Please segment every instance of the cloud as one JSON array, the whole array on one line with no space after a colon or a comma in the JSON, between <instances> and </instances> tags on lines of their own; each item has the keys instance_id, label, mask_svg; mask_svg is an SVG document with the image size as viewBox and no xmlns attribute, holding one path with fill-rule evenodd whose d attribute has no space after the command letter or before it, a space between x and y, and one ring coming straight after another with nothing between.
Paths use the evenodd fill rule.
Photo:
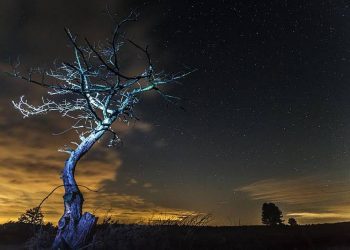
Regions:
<instances>
[{"instance_id":1,"label":"cloud","mask_svg":"<svg viewBox=\"0 0 350 250\"><path fill-rule=\"evenodd\" d=\"M20 214L30 207L37 206L44 197L55 187L62 184L59 175L63 167L65 156L52 149L52 146L47 148L43 147L34 149L21 142L21 138L7 136L2 134L0 146L0 188L2 191L0 195L0 223L5 222L11 219L16 220ZM138 195L128 195L120 193L107 191L102 189L97 193L89 191L82 187L81 190L84 194L85 200L84 209L88 211L94 211L97 216L103 217L109 210L109 214L119 220L128 222L145 221L156 216L167 214L173 216L181 217L185 214L194 214L194 211L175 209L159 206L142 198ZM97 144L95 150L78 164L76 174L77 183L93 189L98 189L103 188L103 182L108 181L116 182L118 170L122 163L122 161L119 154L112 150L104 149L103 145ZM58 219L63 211L62 199L63 189L59 189L43 204L43 211L45 215L45 220L56 223ZM105 159L99 159L94 153L105 151L100 156ZM137 180L131 178L131 183L138 184ZM42 133L42 140L48 139Z\"/></svg>"},{"instance_id":2,"label":"cloud","mask_svg":"<svg viewBox=\"0 0 350 250\"><path fill-rule=\"evenodd\" d=\"M346 180L331 180L325 176L310 176L306 177L302 177L293 179L276 180L278 179L268 179L255 182L235 189L237 191L248 193L253 200L268 200L276 202L280 202L290 204L297 204L312 203L327 202L337 200L341 197L350 196L350 183Z\"/></svg>"},{"instance_id":3,"label":"cloud","mask_svg":"<svg viewBox=\"0 0 350 250\"><path fill-rule=\"evenodd\" d=\"M303 212L296 212L292 213L288 213L287 215L289 216L306 218L313 219L334 219L332 218L340 219L338 218L349 219L350 217L349 217L350 215L348 214L328 213L327 212L323 213L319 213Z\"/></svg>"},{"instance_id":4,"label":"cloud","mask_svg":"<svg viewBox=\"0 0 350 250\"><path fill-rule=\"evenodd\" d=\"M147 182L143 184L143 187L147 188L151 188L153 186L152 183Z\"/></svg>"},{"instance_id":5,"label":"cloud","mask_svg":"<svg viewBox=\"0 0 350 250\"><path fill-rule=\"evenodd\" d=\"M128 183L128 185L134 185L138 183L138 182L135 178L131 178Z\"/></svg>"},{"instance_id":6,"label":"cloud","mask_svg":"<svg viewBox=\"0 0 350 250\"><path fill-rule=\"evenodd\" d=\"M346 178L339 176L337 177L324 174L325 175L317 175L302 177L287 179L267 179L258 181L236 188L234 191L246 193L253 200L265 202L273 202L284 205L287 216L295 216L305 222L323 221L326 222L346 220L350 220L350 206L345 205L350 201L350 183Z\"/></svg>"},{"instance_id":7,"label":"cloud","mask_svg":"<svg viewBox=\"0 0 350 250\"><path fill-rule=\"evenodd\" d=\"M128 135L134 132L148 133L152 131L153 127L154 126L150 123L143 121L132 121L128 124L120 121L118 121L113 127L116 132L121 134L124 136Z\"/></svg>"},{"instance_id":8,"label":"cloud","mask_svg":"<svg viewBox=\"0 0 350 250\"><path fill-rule=\"evenodd\" d=\"M67 155L57 152L57 148L71 141L70 134L59 136L51 136L49 130L67 125L65 121L48 116L43 118L37 117L24 120L13 114L16 110L0 109L1 122L0 127L0 187L2 191L0 195L0 224L9 220L15 220L27 209L38 205L43 198L55 187L62 184L59 177ZM138 194L129 195L105 190L103 184L107 181L117 183L119 169L122 164L121 155L115 150L106 148L102 140L78 163L76 174L77 183L93 189L102 189L97 193L91 192L81 187L85 198L84 209L88 211L94 211L97 216L102 217L109 211L110 215L121 221L129 222L146 221L152 218L166 214L173 217L180 217L184 215L195 214L194 211L159 206L144 199ZM42 206L46 221L57 222L63 211L63 189L61 188L51 196ZM123 131L125 136L132 134L135 130L143 133L151 130L153 126L144 122L139 122L134 126L129 126ZM142 180L131 179L131 183L142 185ZM150 187L150 184L145 184L145 187ZM5 100L0 99L0 103Z\"/></svg>"}]
</instances>

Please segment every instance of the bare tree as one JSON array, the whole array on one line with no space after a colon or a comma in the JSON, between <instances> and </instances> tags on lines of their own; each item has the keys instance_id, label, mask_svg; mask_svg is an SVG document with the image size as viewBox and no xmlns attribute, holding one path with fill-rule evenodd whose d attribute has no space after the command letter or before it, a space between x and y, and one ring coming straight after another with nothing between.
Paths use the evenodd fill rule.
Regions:
<instances>
[{"instance_id":1,"label":"bare tree","mask_svg":"<svg viewBox=\"0 0 350 250\"><path fill-rule=\"evenodd\" d=\"M74 56L72 62L63 62L59 65L55 64L54 69L44 70L39 68L31 69L27 75L20 74L16 64L12 75L45 88L50 98L42 97L42 104L37 106L28 103L23 95L18 102L13 102L14 106L26 117L46 114L52 111L57 111L63 116L73 120L73 124L67 131L74 130L78 133L79 141L73 143L73 148L66 146L58 151L69 154L61 176L65 188L64 201L64 213L58 223L58 231L53 245L53 249L64 248L77 249L86 244L96 223L97 218L88 212L82 213L82 208L84 200L74 177L74 172L78 162L105 133L110 135L109 146L116 146L120 141L117 132L112 129L112 125L119 121L128 123L134 118L134 108L143 92L155 91L168 101L175 102L179 99L162 92L162 86L167 84L176 82L193 71L182 72L175 74L166 74L162 72L157 72L152 62L148 47L143 47L126 37L123 31L125 24L138 20L137 12L132 12L129 16L120 22L116 21L115 16L110 15L115 23L115 27L111 38L103 43L92 44L86 37L82 43L78 41L77 36L73 35L69 29L65 28L66 34L70 42ZM127 75L121 66L120 50L127 44L143 54L147 64L142 72L136 75Z\"/></svg>"}]
</instances>

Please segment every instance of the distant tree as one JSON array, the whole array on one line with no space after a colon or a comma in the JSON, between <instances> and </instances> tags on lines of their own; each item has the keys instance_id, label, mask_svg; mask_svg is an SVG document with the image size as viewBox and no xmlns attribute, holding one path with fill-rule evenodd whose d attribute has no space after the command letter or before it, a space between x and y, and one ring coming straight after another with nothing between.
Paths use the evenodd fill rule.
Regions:
<instances>
[{"instance_id":1,"label":"distant tree","mask_svg":"<svg viewBox=\"0 0 350 250\"><path fill-rule=\"evenodd\" d=\"M43 220L44 215L42 213L40 207L36 207L29 209L18 218L18 222L30 224L37 225L42 225L44 221Z\"/></svg>"},{"instance_id":2,"label":"distant tree","mask_svg":"<svg viewBox=\"0 0 350 250\"><path fill-rule=\"evenodd\" d=\"M288 220L288 224L291 226L297 226L298 225L296 219L294 218L289 218Z\"/></svg>"},{"instance_id":3,"label":"distant tree","mask_svg":"<svg viewBox=\"0 0 350 250\"><path fill-rule=\"evenodd\" d=\"M262 224L272 226L279 225L283 224L282 216L283 218L282 211L273 203L264 203L262 207Z\"/></svg>"}]
</instances>

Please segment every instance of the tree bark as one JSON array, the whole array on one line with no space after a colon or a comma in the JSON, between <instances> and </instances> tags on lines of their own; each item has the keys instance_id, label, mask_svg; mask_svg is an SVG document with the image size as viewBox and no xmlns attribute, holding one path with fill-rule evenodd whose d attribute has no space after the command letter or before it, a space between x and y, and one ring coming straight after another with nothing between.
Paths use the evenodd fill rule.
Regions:
<instances>
[{"instance_id":1,"label":"tree bark","mask_svg":"<svg viewBox=\"0 0 350 250\"><path fill-rule=\"evenodd\" d=\"M64 169L61 177L63 180L65 191L63 198L64 202L64 212L58 223L58 229L52 248L55 249L78 249L86 245L90 239L98 218L86 211L82 216L82 208L84 200L83 196L79 189L74 177L75 168L79 160L93 145L103 134L106 131L102 128L97 128L96 130L83 140L76 150L71 152L70 157L66 160Z\"/></svg>"}]
</instances>

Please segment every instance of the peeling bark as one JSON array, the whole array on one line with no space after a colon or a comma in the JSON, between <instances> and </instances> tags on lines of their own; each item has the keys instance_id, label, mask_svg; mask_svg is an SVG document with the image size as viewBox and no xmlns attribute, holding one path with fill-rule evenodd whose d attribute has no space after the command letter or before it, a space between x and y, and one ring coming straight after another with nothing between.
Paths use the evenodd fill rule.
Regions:
<instances>
[{"instance_id":1,"label":"peeling bark","mask_svg":"<svg viewBox=\"0 0 350 250\"><path fill-rule=\"evenodd\" d=\"M64 212L58 223L58 230L52 249L77 249L86 245L89 241L91 237L98 218L87 212L82 215L82 210L84 199L82 194L79 189L74 177L75 168L79 160L93 145L103 134L106 130L102 127L99 127L78 146L76 150L72 152L67 160L61 177L63 180L65 191L63 198L64 202Z\"/></svg>"}]
</instances>

